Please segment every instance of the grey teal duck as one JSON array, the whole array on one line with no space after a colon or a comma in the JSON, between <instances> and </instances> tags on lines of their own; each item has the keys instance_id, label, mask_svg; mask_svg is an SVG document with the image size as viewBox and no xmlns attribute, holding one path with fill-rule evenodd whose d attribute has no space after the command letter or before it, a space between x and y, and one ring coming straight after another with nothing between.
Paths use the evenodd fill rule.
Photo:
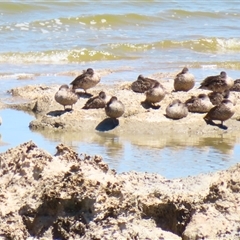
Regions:
<instances>
[{"instance_id":1,"label":"grey teal duck","mask_svg":"<svg viewBox=\"0 0 240 240\"><path fill-rule=\"evenodd\" d=\"M66 106L71 106L71 110L73 107L72 107L78 100L78 96L75 92L74 89L70 88L69 87L67 84L63 84L65 85L60 86L59 90L55 93L55 97L54 97L56 101L57 102L62 105L64 106L64 111Z\"/></svg>"},{"instance_id":2,"label":"grey teal duck","mask_svg":"<svg viewBox=\"0 0 240 240\"><path fill-rule=\"evenodd\" d=\"M174 90L177 91L188 91L194 87L195 83L195 79L193 74L189 73L189 69L186 67L184 67L181 72L177 74L174 80Z\"/></svg>"},{"instance_id":3,"label":"grey teal duck","mask_svg":"<svg viewBox=\"0 0 240 240\"><path fill-rule=\"evenodd\" d=\"M230 88L230 91L233 91L240 92L240 79L236 79L234 82L233 86Z\"/></svg>"},{"instance_id":4,"label":"grey teal duck","mask_svg":"<svg viewBox=\"0 0 240 240\"><path fill-rule=\"evenodd\" d=\"M209 111L213 106L209 98L206 94L199 94L197 97L193 96L184 103L187 105L188 109L189 112L200 113L205 113Z\"/></svg>"},{"instance_id":5,"label":"grey teal duck","mask_svg":"<svg viewBox=\"0 0 240 240\"><path fill-rule=\"evenodd\" d=\"M98 96L93 97L89 99L88 99L83 108L84 109L94 109L105 108L106 102L106 95L104 91L101 91Z\"/></svg>"},{"instance_id":6,"label":"grey teal duck","mask_svg":"<svg viewBox=\"0 0 240 240\"><path fill-rule=\"evenodd\" d=\"M149 78L142 76L144 75L139 75L137 80L132 83L131 85L131 89L135 92L139 93L143 93L148 90L154 87L155 83L159 81Z\"/></svg>"},{"instance_id":7,"label":"grey teal duck","mask_svg":"<svg viewBox=\"0 0 240 240\"><path fill-rule=\"evenodd\" d=\"M110 100L107 103L105 107L105 112L107 116L111 118L116 119L122 116L125 110L125 108L122 102L118 100L116 96L112 96Z\"/></svg>"},{"instance_id":8,"label":"grey teal duck","mask_svg":"<svg viewBox=\"0 0 240 240\"><path fill-rule=\"evenodd\" d=\"M212 120L217 120L221 121L221 125L223 125L223 122L229 119L234 115L235 111L233 103L229 100L228 99L224 99L219 105L215 106L204 116L204 120L207 122L212 122Z\"/></svg>"},{"instance_id":9,"label":"grey teal duck","mask_svg":"<svg viewBox=\"0 0 240 240\"><path fill-rule=\"evenodd\" d=\"M188 109L185 103L183 103L178 99L176 99L172 101L173 102L169 104L166 109L166 115L168 118L175 119L180 119L186 117L188 114Z\"/></svg>"},{"instance_id":10,"label":"grey teal duck","mask_svg":"<svg viewBox=\"0 0 240 240\"><path fill-rule=\"evenodd\" d=\"M210 92L208 95L209 98L213 105L217 105L221 104L221 103L224 99L228 99L229 100L235 105L236 105L236 99L233 93L230 92L230 90L225 90L225 91L221 93L215 92Z\"/></svg>"},{"instance_id":11,"label":"grey teal duck","mask_svg":"<svg viewBox=\"0 0 240 240\"><path fill-rule=\"evenodd\" d=\"M156 81L153 87L145 92L146 96L145 102L150 104L154 104L160 102L165 96L165 90L161 84L157 81Z\"/></svg>"},{"instance_id":12,"label":"grey teal duck","mask_svg":"<svg viewBox=\"0 0 240 240\"><path fill-rule=\"evenodd\" d=\"M99 83L101 79L99 75L91 68L89 68L80 75L73 80L73 81L69 84L73 86L73 89L79 89L77 88L83 89L86 94L86 90L91 88L95 86Z\"/></svg>"},{"instance_id":13,"label":"grey teal duck","mask_svg":"<svg viewBox=\"0 0 240 240\"><path fill-rule=\"evenodd\" d=\"M200 85L199 89L205 89L210 90L214 92L219 92L221 93L225 91L225 90L229 90L233 85L233 79L229 77L225 71L223 71L219 74L221 75L211 76L210 76L204 79Z\"/></svg>"}]
</instances>

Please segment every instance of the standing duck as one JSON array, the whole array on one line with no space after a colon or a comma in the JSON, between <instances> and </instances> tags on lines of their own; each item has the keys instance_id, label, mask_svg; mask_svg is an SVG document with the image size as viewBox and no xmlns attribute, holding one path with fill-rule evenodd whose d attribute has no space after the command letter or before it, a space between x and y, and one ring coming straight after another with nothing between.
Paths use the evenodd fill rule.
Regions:
<instances>
[{"instance_id":1,"label":"standing duck","mask_svg":"<svg viewBox=\"0 0 240 240\"><path fill-rule=\"evenodd\" d=\"M202 83L200 85L199 89L205 89L210 90L214 92L219 92L221 93L225 91L225 90L229 90L233 85L233 81L232 78L228 77L226 72L224 71L223 71L219 74L221 75L211 76L210 76L204 79Z\"/></svg>"},{"instance_id":2,"label":"standing duck","mask_svg":"<svg viewBox=\"0 0 240 240\"><path fill-rule=\"evenodd\" d=\"M181 72L177 74L174 80L174 90L177 91L188 91L194 87L195 83L194 75L188 72L190 70L186 67L184 67Z\"/></svg>"},{"instance_id":3,"label":"standing duck","mask_svg":"<svg viewBox=\"0 0 240 240\"><path fill-rule=\"evenodd\" d=\"M186 117L188 114L188 109L185 103L183 103L178 99L176 99L172 101L173 102L169 104L166 109L166 115L168 118L175 119L180 119Z\"/></svg>"},{"instance_id":4,"label":"standing duck","mask_svg":"<svg viewBox=\"0 0 240 240\"><path fill-rule=\"evenodd\" d=\"M107 116L111 118L116 119L122 116L125 110L125 108L122 102L117 99L117 97L113 96L112 96L110 100L107 103L105 107L105 111Z\"/></svg>"},{"instance_id":5,"label":"standing duck","mask_svg":"<svg viewBox=\"0 0 240 240\"><path fill-rule=\"evenodd\" d=\"M206 94L199 94L198 97L193 96L184 103L187 105L189 113L190 112L201 113L205 113L209 111L213 106L209 98Z\"/></svg>"},{"instance_id":6,"label":"standing duck","mask_svg":"<svg viewBox=\"0 0 240 240\"><path fill-rule=\"evenodd\" d=\"M73 81L69 84L73 86L73 89L79 89L77 88L83 89L86 94L86 90L91 88L95 86L99 83L101 78L100 77L92 68L89 68L80 75L73 80Z\"/></svg>"},{"instance_id":7,"label":"standing duck","mask_svg":"<svg viewBox=\"0 0 240 240\"><path fill-rule=\"evenodd\" d=\"M150 89L146 91L146 97L145 102L150 104L154 104L160 102L165 96L165 91L162 85L157 81L156 81L153 87Z\"/></svg>"},{"instance_id":8,"label":"standing duck","mask_svg":"<svg viewBox=\"0 0 240 240\"><path fill-rule=\"evenodd\" d=\"M69 105L71 108L72 109L73 104L75 104L78 100L78 96L75 92L74 89L68 88L70 87L66 84L65 84L61 86L60 86L59 90L55 93L55 101L64 106L64 111L65 109L65 107Z\"/></svg>"},{"instance_id":9,"label":"standing duck","mask_svg":"<svg viewBox=\"0 0 240 240\"><path fill-rule=\"evenodd\" d=\"M93 97L89 99L88 99L83 108L84 109L95 109L104 108L106 104L106 95L104 91L101 91L98 96Z\"/></svg>"},{"instance_id":10,"label":"standing duck","mask_svg":"<svg viewBox=\"0 0 240 240\"><path fill-rule=\"evenodd\" d=\"M228 99L224 99L218 106L214 106L206 115L204 118L204 119L208 124L208 122L212 122L212 120L217 120L221 121L221 125L223 126L223 122L229 119L233 116L235 112L233 103L229 100Z\"/></svg>"},{"instance_id":11,"label":"standing duck","mask_svg":"<svg viewBox=\"0 0 240 240\"><path fill-rule=\"evenodd\" d=\"M153 86L154 88L155 83L159 81L153 79L144 77L143 75L139 75L137 80L135 81L131 84L131 88L134 92L143 93L148 90L152 88Z\"/></svg>"}]
</instances>

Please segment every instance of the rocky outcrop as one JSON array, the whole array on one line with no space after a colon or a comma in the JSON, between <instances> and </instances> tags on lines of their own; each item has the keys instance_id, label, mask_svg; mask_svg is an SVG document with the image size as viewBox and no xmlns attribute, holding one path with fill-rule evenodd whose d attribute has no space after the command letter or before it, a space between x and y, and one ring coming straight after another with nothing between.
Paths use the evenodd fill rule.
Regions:
<instances>
[{"instance_id":1,"label":"rocky outcrop","mask_svg":"<svg viewBox=\"0 0 240 240\"><path fill-rule=\"evenodd\" d=\"M201 135L206 135L221 134L224 130L233 133L239 129L240 110L239 97L237 92L232 92L236 100L235 113L233 117L224 123L224 129L217 121L215 126L209 125L205 122L203 118L205 114L193 113L189 113L186 118L178 120L173 120L166 117L166 106L174 99L179 99L183 102L193 95L197 96L199 93L208 92L207 90L193 89L187 92L172 92L173 86L171 81L162 82L167 93L165 97L161 102L159 108L152 108L142 103L145 99L144 94L135 93L131 90L129 82L119 84L111 85L100 84L91 90L91 94L95 96L102 90L106 92L108 100L113 95L123 102L125 109L125 113L119 119L117 126L112 123L105 113L104 109L91 109L87 110L82 108L88 99L81 90L77 90L79 95L79 100L73 107L73 111L64 111L62 106L54 100L54 95L60 86L46 86L42 85L19 87L10 90L12 97L12 103L5 104L5 107L34 112L36 119L29 123L29 127L33 130L48 130L52 131L64 129L74 131L87 131L92 130L107 131L111 130L115 133L142 134L176 134Z\"/></svg>"},{"instance_id":2,"label":"rocky outcrop","mask_svg":"<svg viewBox=\"0 0 240 240\"><path fill-rule=\"evenodd\" d=\"M181 179L168 180L156 174L131 172L119 174L109 168L100 156L90 156L83 154L78 154L63 144L57 145L57 153L53 156L37 147L33 142L27 142L0 155L1 166L0 173L0 237L10 239L25 239L29 237L53 239L204 239L239 239L240 209L240 168L239 164L228 170L206 175Z\"/></svg>"}]
</instances>

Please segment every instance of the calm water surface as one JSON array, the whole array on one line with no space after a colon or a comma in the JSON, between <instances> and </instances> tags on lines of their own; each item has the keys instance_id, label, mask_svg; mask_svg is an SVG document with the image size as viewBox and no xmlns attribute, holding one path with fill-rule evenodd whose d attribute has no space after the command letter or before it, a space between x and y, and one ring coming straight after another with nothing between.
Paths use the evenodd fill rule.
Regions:
<instances>
[{"instance_id":1,"label":"calm water surface","mask_svg":"<svg viewBox=\"0 0 240 240\"><path fill-rule=\"evenodd\" d=\"M240 134L235 136L223 134L216 138L196 136L192 137L176 138L176 136L162 136L156 137L139 135L135 136L117 135L106 132L97 132L93 130L92 132L65 132L61 131L57 133L47 131L37 132L31 131L28 127L29 122L35 117L25 113L10 109L0 110L0 113L4 121L1 127L1 139L0 152L3 152L24 142L32 140L39 147L44 149L52 154L56 154L56 147L58 143L63 143L80 153L86 153L92 155L101 155L106 163L120 173L132 170L146 172L158 173L168 178L185 177L191 175L196 175L202 173L207 173L228 168L239 161L240 149ZM21 119L21 121L16 121L16 119Z\"/></svg>"},{"instance_id":2,"label":"calm water surface","mask_svg":"<svg viewBox=\"0 0 240 240\"><path fill-rule=\"evenodd\" d=\"M68 83L72 80L71 71L80 70L90 67L97 69L112 69L113 73L102 78L102 82L108 84L121 81L134 81L139 74L149 75L160 72L175 72L187 65L196 78L197 84L206 76L217 74L224 69L233 79L240 78L240 4L236 1L203 1L199 2L179 1L169 1L113 2L107 1L65 2L22 2L0 2L0 35L1 39L0 58L0 98L6 98L8 90L14 87L31 84L56 84ZM2 140L8 144L0 147L1 153L9 148L31 139L41 147L54 153L56 144L62 142L68 144L78 151L102 155L112 168L116 168L119 172L131 170L157 172L168 177L184 176L226 168L239 161L239 136L227 137L223 135L218 138L192 139L186 142L180 139L163 139L157 141L149 136L138 136L137 140L129 136L114 136L110 134L92 132L91 134L72 134L67 136L63 133L53 136L43 133L31 132L28 128L28 123L35 117L13 110L1 110L0 114L4 123L0 128Z\"/></svg>"}]
</instances>

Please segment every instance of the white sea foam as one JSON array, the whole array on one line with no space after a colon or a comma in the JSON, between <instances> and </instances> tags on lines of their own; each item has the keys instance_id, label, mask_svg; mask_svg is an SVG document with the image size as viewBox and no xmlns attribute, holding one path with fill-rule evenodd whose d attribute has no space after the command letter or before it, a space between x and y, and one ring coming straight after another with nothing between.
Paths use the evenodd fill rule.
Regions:
<instances>
[{"instance_id":1,"label":"white sea foam","mask_svg":"<svg viewBox=\"0 0 240 240\"><path fill-rule=\"evenodd\" d=\"M61 25L62 25L62 23L60 19L55 19L56 24Z\"/></svg>"},{"instance_id":2,"label":"white sea foam","mask_svg":"<svg viewBox=\"0 0 240 240\"><path fill-rule=\"evenodd\" d=\"M235 50L239 50L240 52L240 40L235 38L227 39L221 39L217 38L216 40L219 48L224 49Z\"/></svg>"},{"instance_id":3,"label":"white sea foam","mask_svg":"<svg viewBox=\"0 0 240 240\"><path fill-rule=\"evenodd\" d=\"M21 27L19 28L24 27L28 27L30 25L27 23L18 23L14 25L16 26L14 27Z\"/></svg>"},{"instance_id":4,"label":"white sea foam","mask_svg":"<svg viewBox=\"0 0 240 240\"><path fill-rule=\"evenodd\" d=\"M21 27L20 29L24 31L28 31L30 29L26 27Z\"/></svg>"},{"instance_id":5,"label":"white sea foam","mask_svg":"<svg viewBox=\"0 0 240 240\"><path fill-rule=\"evenodd\" d=\"M14 72L14 74L10 73L5 73L7 74L0 74L0 79L20 79L18 80L25 79L31 79L35 77L35 74L23 73L19 73L15 74Z\"/></svg>"},{"instance_id":6,"label":"white sea foam","mask_svg":"<svg viewBox=\"0 0 240 240\"><path fill-rule=\"evenodd\" d=\"M46 30L41 28L42 29L40 29L42 33L47 34L45 33L49 33L50 32Z\"/></svg>"},{"instance_id":7,"label":"white sea foam","mask_svg":"<svg viewBox=\"0 0 240 240\"><path fill-rule=\"evenodd\" d=\"M93 25L97 23L96 22L95 20L91 20L93 21L89 21L91 22L89 23Z\"/></svg>"},{"instance_id":8,"label":"white sea foam","mask_svg":"<svg viewBox=\"0 0 240 240\"><path fill-rule=\"evenodd\" d=\"M216 69L217 67L218 66L214 64L212 65L201 65L201 68L204 69Z\"/></svg>"}]
</instances>

